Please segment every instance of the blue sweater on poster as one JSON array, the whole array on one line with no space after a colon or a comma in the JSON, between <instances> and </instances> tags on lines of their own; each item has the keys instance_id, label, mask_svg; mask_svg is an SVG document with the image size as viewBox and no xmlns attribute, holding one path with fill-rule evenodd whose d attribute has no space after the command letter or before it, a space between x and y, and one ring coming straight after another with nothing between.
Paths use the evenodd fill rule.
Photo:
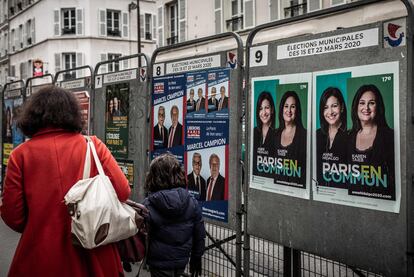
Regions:
<instances>
[{"instance_id":1,"label":"blue sweater on poster","mask_svg":"<svg viewBox=\"0 0 414 277\"><path fill-rule=\"evenodd\" d=\"M147 264L151 267L167 270L176 269L184 269L188 263L190 255L197 258L203 255L205 243L205 229L200 207L196 199L188 193L188 191L182 188L174 188L174 189L158 191L149 195L144 201L144 205L149 209L149 247L147 259Z\"/></svg>"}]
</instances>

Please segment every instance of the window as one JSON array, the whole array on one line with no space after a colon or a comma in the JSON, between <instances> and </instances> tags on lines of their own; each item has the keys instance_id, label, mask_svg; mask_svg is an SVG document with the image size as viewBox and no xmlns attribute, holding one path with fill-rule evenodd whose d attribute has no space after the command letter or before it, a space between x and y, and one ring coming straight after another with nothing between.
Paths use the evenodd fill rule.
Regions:
<instances>
[{"instance_id":1,"label":"window","mask_svg":"<svg viewBox=\"0 0 414 277\"><path fill-rule=\"evenodd\" d=\"M76 12L75 8L72 8L68 9L62 9L62 34L76 34Z\"/></svg>"},{"instance_id":2,"label":"window","mask_svg":"<svg viewBox=\"0 0 414 277\"><path fill-rule=\"evenodd\" d=\"M77 67L76 66L76 53L62 53L64 69L65 70L69 69ZM71 72L67 72L64 74L64 78L65 80L69 79L73 79L76 78L76 71L69 71Z\"/></svg>"},{"instance_id":3,"label":"window","mask_svg":"<svg viewBox=\"0 0 414 277\"><path fill-rule=\"evenodd\" d=\"M120 25L120 12L118 11L111 10L107 10L106 14L107 16L107 35L110 36L121 36Z\"/></svg>"},{"instance_id":4,"label":"window","mask_svg":"<svg viewBox=\"0 0 414 277\"><path fill-rule=\"evenodd\" d=\"M170 45L178 43L178 7L177 3L170 4L172 5L167 6L168 19L169 27L168 25L169 33L169 38L167 38L167 44Z\"/></svg>"},{"instance_id":5,"label":"window","mask_svg":"<svg viewBox=\"0 0 414 277\"><path fill-rule=\"evenodd\" d=\"M15 41L15 31L13 28L11 31L10 41L12 52L16 51L15 50L15 43L14 45Z\"/></svg>"},{"instance_id":6,"label":"window","mask_svg":"<svg viewBox=\"0 0 414 277\"><path fill-rule=\"evenodd\" d=\"M31 33L32 31L32 20L29 19L26 23L26 27L27 41L27 45L31 45L33 42Z\"/></svg>"},{"instance_id":7,"label":"window","mask_svg":"<svg viewBox=\"0 0 414 277\"><path fill-rule=\"evenodd\" d=\"M288 0L290 1L283 0L282 3L282 11L284 15L284 18L288 18L305 14L307 13L307 0Z\"/></svg>"},{"instance_id":8,"label":"window","mask_svg":"<svg viewBox=\"0 0 414 277\"><path fill-rule=\"evenodd\" d=\"M120 65L118 60L117 62L109 63L108 66L108 72L116 72L120 70ZM112 60L121 57L121 54L108 53L108 60Z\"/></svg>"},{"instance_id":9,"label":"window","mask_svg":"<svg viewBox=\"0 0 414 277\"><path fill-rule=\"evenodd\" d=\"M237 31L243 29L243 0L231 0L231 18L227 20L226 21L227 30L232 31Z\"/></svg>"},{"instance_id":10,"label":"window","mask_svg":"<svg viewBox=\"0 0 414 277\"><path fill-rule=\"evenodd\" d=\"M147 40L151 40L152 38L152 15L150 14L145 14L145 39Z\"/></svg>"}]
</instances>

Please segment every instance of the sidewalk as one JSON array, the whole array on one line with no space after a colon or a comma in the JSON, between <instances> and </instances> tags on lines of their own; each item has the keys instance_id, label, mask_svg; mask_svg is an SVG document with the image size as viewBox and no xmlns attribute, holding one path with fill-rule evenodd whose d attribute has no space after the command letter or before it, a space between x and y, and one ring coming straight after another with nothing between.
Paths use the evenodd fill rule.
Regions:
<instances>
[{"instance_id":1,"label":"sidewalk","mask_svg":"<svg viewBox=\"0 0 414 277\"><path fill-rule=\"evenodd\" d=\"M0 219L0 276L3 277L7 276L8 271L19 239L20 238L20 234L13 231L4 223L2 219ZM139 263L132 265L132 273L125 273L125 277L135 277L137 273L139 268ZM150 277L150 273L143 269L141 269L140 277Z\"/></svg>"}]
</instances>

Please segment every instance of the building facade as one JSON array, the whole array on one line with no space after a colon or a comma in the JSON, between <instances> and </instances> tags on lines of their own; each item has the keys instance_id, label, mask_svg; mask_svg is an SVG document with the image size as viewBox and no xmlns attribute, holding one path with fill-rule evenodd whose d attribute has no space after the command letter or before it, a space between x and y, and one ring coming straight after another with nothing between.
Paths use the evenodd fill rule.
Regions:
<instances>
[{"instance_id":1,"label":"building facade","mask_svg":"<svg viewBox=\"0 0 414 277\"><path fill-rule=\"evenodd\" d=\"M43 73L54 73L58 71L84 65L95 65L100 61L138 53L137 41L138 35L137 0L83 0L0 0L0 85L15 79L26 79L33 76L34 69L33 61L40 59L43 63ZM229 31L237 31L244 37L252 27L275 20L278 20L349 2L351 0L210 0L206 1L192 0L139 0L139 29L142 52L150 56L156 47L174 44L185 41ZM120 70L129 66L133 66L136 61L125 61L127 62L109 64L101 68L100 73ZM65 77L76 77L69 74Z\"/></svg>"}]
</instances>

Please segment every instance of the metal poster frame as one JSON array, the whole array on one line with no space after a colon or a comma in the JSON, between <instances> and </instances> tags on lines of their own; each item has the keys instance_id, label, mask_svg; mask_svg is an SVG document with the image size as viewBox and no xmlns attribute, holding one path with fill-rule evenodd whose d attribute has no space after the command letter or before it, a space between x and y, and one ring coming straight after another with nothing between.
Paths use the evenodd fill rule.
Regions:
<instances>
[{"instance_id":1,"label":"metal poster frame","mask_svg":"<svg viewBox=\"0 0 414 277\"><path fill-rule=\"evenodd\" d=\"M98 115L99 109L98 104L104 100L106 104L106 92L100 95L102 88L106 88L105 83L112 84L123 84L128 83L129 94L128 129L128 153L126 158L118 158L118 164L125 173L133 179L131 196L134 201L141 201L144 197L144 192L143 185L148 164L148 159L146 154L147 136L147 125L148 123L146 115L148 114L147 107L147 92L150 86L148 70L149 66L149 58L144 52L126 56L122 56L116 59L108 60L97 63L93 71L92 88L92 116L93 120L92 127L95 136L101 133L97 122L100 118ZM131 67L118 71L98 74L100 67L109 63L125 61L138 58L138 64L145 64L140 67ZM116 74L132 72L136 70L137 78L128 78L123 81L122 77L118 80L110 82L105 81L105 76L115 76ZM137 92L133 91L134 86L138 86ZM128 173L130 169L134 170L132 174ZM103 134L105 135L106 122L105 124ZM135 120L131 120L135 116L139 117ZM102 142L106 140L101 136ZM133 87L129 85L135 82ZM136 101L140 101L141 105L139 105ZM136 143L132 143L135 139Z\"/></svg>"},{"instance_id":2,"label":"metal poster frame","mask_svg":"<svg viewBox=\"0 0 414 277\"><path fill-rule=\"evenodd\" d=\"M235 238L227 238L223 240L217 240L206 249L217 247L230 261L236 268L236 276L242 275L241 266L241 251L242 237L241 224L242 220L241 189L240 185L242 175L241 166L237 166L241 163L241 135L242 131L241 124L242 113L241 109L233 108L229 114L229 126L230 140L229 145L230 149L229 153L235 153L228 156L234 156L228 160L234 161L230 168L229 173L231 177L228 179L234 183L228 185L236 188L236 195L229 198L234 204L229 203L228 214L228 222L232 220L235 224L227 225L221 222L211 221L206 218L206 222L210 222L222 226L226 226L236 230L236 261L233 261L225 252L221 245L230 239ZM149 71L151 75L151 84L154 79L154 65L156 65L156 60L159 55L165 52L170 52L187 47L195 47L200 44L206 43L217 40L230 38L235 40L237 46L227 50L236 49L237 57L237 64L234 70L237 79L229 82L233 84L232 91L233 99L236 98L235 103L231 102L233 107L242 107L242 91L243 78L242 74L244 61L243 48L243 44L241 38L237 33L229 32L220 34L196 39L168 46L157 48L152 55ZM190 57L186 55L177 59L167 60L163 60L162 63L206 56L220 53L224 50L212 54L210 53ZM151 88L149 91L149 99L151 99ZM149 110L151 110L151 101L149 101ZM149 143L151 140L151 133L148 138ZM207 232L207 236L212 237Z\"/></svg>"},{"instance_id":3,"label":"metal poster frame","mask_svg":"<svg viewBox=\"0 0 414 277\"><path fill-rule=\"evenodd\" d=\"M299 16L268 23L255 27L249 34L246 43L246 61L245 76L247 92L246 95L247 117L246 136L244 140L246 147L246 154L245 162L247 171L247 175L243 183L246 217L244 223L245 236L244 243L244 273L249 272L250 264L250 235L248 231L249 224L247 218L250 208L248 207L249 199L249 187L250 173L249 168L251 167L250 154L251 149L249 143L251 139L249 134L252 122L249 121L250 115L251 95L252 83L250 77L250 51L252 47L260 44L255 45L253 41L256 35L261 31L273 28L301 22L312 19L332 15L343 12L346 12L365 7L371 4L375 4L386 1L368 0L362 0L313 12ZM406 184L406 195L401 197L405 197L406 207L406 226L401 226L401 234L393 234L398 235L406 236L407 245L404 253L406 253L406 267L404 270L408 276L412 276L414 272L413 258L414 254L414 214L413 209L414 205L413 201L414 193L413 187L414 179L413 151L411 147L411 153L407 153L401 157L402 162L405 162L407 172L401 172L403 176L401 182ZM414 87L414 79L412 75L414 71L413 54L413 35L414 25L413 13L414 9L412 1L407 0L401 0L407 11L406 19L407 23L406 45L407 49L407 68L405 76L400 74L400 79L406 78L407 96L411 107L414 107L414 99L412 91ZM300 250L285 246L284 249L284 276L300 276L301 260ZM407 125L401 125L401 135L405 134L405 139L401 140L408 145L414 143L413 134L414 114L414 109L407 109L407 118L409 117ZM266 43L271 43L278 40L266 40ZM340 258L332 256L327 258Z\"/></svg>"},{"instance_id":4,"label":"metal poster frame","mask_svg":"<svg viewBox=\"0 0 414 277\"><path fill-rule=\"evenodd\" d=\"M74 68L63 70L56 72L53 81L54 85L62 87L62 84L67 84L71 87L63 87L74 93L81 91L85 91L89 93L88 116L89 120L88 121L88 129L87 134L93 134L93 112L92 114L93 109L92 86L92 81L94 77L93 73L94 73L93 69L90 65L86 65ZM75 73L79 70L86 70L90 73L85 76L81 77L67 80L63 80L59 81L59 76L66 73L75 71Z\"/></svg>"}]
</instances>

